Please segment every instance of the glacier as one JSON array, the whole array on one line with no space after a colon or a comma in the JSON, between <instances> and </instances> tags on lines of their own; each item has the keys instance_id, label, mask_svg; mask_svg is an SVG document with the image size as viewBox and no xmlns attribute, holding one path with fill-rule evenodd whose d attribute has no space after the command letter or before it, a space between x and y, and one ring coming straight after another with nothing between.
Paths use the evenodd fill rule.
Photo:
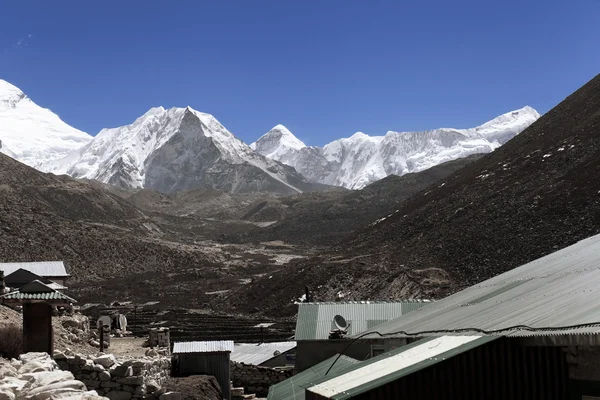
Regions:
<instances>
[{"instance_id":1,"label":"glacier","mask_svg":"<svg viewBox=\"0 0 600 400\"><path fill-rule=\"evenodd\" d=\"M444 162L478 153L490 153L524 130L539 118L540 114L533 107L526 106L520 109L503 114L475 128L463 129L443 128L417 132L403 132L389 131L383 136L370 136L359 131L350 137L336 140L322 147L307 146L282 125L278 125L250 145L259 153L293 167L310 182L343 187L350 189L360 189L391 174L400 175L424 170Z\"/></svg>"},{"instance_id":2,"label":"glacier","mask_svg":"<svg viewBox=\"0 0 600 400\"><path fill-rule=\"evenodd\" d=\"M35 168L41 169L48 163L66 156L71 152L83 146L92 140L92 136L68 125L49 109L43 108L36 104L17 87L4 80L0 79L0 152L5 154Z\"/></svg>"}]
</instances>

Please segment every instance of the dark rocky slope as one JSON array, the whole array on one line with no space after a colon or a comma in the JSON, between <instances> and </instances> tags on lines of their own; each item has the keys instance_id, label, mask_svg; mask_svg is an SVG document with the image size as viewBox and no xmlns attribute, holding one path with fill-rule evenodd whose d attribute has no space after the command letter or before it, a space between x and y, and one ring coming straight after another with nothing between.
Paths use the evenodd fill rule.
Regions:
<instances>
[{"instance_id":1,"label":"dark rocky slope","mask_svg":"<svg viewBox=\"0 0 600 400\"><path fill-rule=\"evenodd\" d=\"M294 307L281 307L303 293L303 285L307 284L314 289L315 299L359 299L394 298L411 296L440 297L498 274L600 232L600 74L563 101L523 132L496 151L481 158L405 202L394 215L347 238L334 249L317 258L297 262L266 281L258 282L230 296L230 301L242 309L250 302L267 312L282 314L294 312Z\"/></svg>"}]
</instances>

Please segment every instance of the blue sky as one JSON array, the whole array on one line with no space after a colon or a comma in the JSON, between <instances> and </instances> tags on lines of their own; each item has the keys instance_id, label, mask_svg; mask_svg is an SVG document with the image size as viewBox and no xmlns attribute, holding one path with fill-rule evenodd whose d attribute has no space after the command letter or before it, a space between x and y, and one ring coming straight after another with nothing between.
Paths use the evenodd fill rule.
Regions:
<instances>
[{"instance_id":1,"label":"blue sky","mask_svg":"<svg viewBox=\"0 0 600 400\"><path fill-rule=\"evenodd\" d=\"M471 127L516 108L531 105L543 114L600 71L600 0L546 1L416 1L338 0L316 1L279 0L207 1L45 1L2 1L0 15L0 77L20 87L37 103L53 110L66 122L93 135L103 128L128 124L152 106L187 106L213 114L231 131L249 143L280 122L308 144L319 145L361 131L371 134L383 134L389 130L420 130L444 126Z\"/></svg>"}]
</instances>

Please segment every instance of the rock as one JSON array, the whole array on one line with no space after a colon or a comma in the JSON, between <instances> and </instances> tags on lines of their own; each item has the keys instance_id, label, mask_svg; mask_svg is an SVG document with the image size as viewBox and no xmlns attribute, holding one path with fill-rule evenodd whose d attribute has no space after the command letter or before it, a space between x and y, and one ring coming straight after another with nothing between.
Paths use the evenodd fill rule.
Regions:
<instances>
[{"instance_id":1,"label":"rock","mask_svg":"<svg viewBox=\"0 0 600 400\"><path fill-rule=\"evenodd\" d=\"M143 376L128 376L130 377L125 377L117 380L117 382L118 382L124 385L128 385L135 386L142 385L144 382Z\"/></svg>"},{"instance_id":2,"label":"rock","mask_svg":"<svg viewBox=\"0 0 600 400\"><path fill-rule=\"evenodd\" d=\"M121 384L114 382L106 381L108 382L102 382L100 385L101 388L120 388L121 386Z\"/></svg>"},{"instance_id":3,"label":"rock","mask_svg":"<svg viewBox=\"0 0 600 400\"><path fill-rule=\"evenodd\" d=\"M98 364L95 364L93 368L93 371L97 372L101 372L105 371L105 369L102 365Z\"/></svg>"},{"instance_id":4,"label":"rock","mask_svg":"<svg viewBox=\"0 0 600 400\"><path fill-rule=\"evenodd\" d=\"M103 371L98 373L98 379L101 381L110 381L111 377L110 373L107 371Z\"/></svg>"},{"instance_id":5,"label":"rock","mask_svg":"<svg viewBox=\"0 0 600 400\"><path fill-rule=\"evenodd\" d=\"M33 389L38 387L47 386L55 383L67 381L71 381L75 379L72 373L68 371L56 370L54 371L48 371L31 373L21 374L19 379L25 380L29 382L28 389Z\"/></svg>"},{"instance_id":6,"label":"rock","mask_svg":"<svg viewBox=\"0 0 600 400\"><path fill-rule=\"evenodd\" d=\"M146 349L145 355L149 357L155 357L159 355L157 351L153 349L148 349L147 351Z\"/></svg>"},{"instance_id":7,"label":"rock","mask_svg":"<svg viewBox=\"0 0 600 400\"><path fill-rule=\"evenodd\" d=\"M93 371L94 369L95 364L94 363L92 360L82 360L85 362L82 366L80 362L80 364L83 371Z\"/></svg>"},{"instance_id":8,"label":"rock","mask_svg":"<svg viewBox=\"0 0 600 400\"><path fill-rule=\"evenodd\" d=\"M129 392L133 394L135 390L132 386L124 385L122 389L125 391Z\"/></svg>"},{"instance_id":9,"label":"rock","mask_svg":"<svg viewBox=\"0 0 600 400\"><path fill-rule=\"evenodd\" d=\"M53 354L53 358L55 361L62 360L66 360L66 355L62 352L58 350L54 350Z\"/></svg>"},{"instance_id":10,"label":"rock","mask_svg":"<svg viewBox=\"0 0 600 400\"><path fill-rule=\"evenodd\" d=\"M21 368L20 367L19 374L48 371L50 371L54 368L48 366L47 364L41 363L37 361L26 362Z\"/></svg>"},{"instance_id":11,"label":"rock","mask_svg":"<svg viewBox=\"0 0 600 400\"><path fill-rule=\"evenodd\" d=\"M177 392L168 392L161 395L160 394L159 400L182 400L182 396L181 393Z\"/></svg>"},{"instance_id":12,"label":"rock","mask_svg":"<svg viewBox=\"0 0 600 400\"><path fill-rule=\"evenodd\" d=\"M116 377L128 377L132 375L133 371L131 367L126 366L122 365L118 365L110 370L111 376Z\"/></svg>"},{"instance_id":13,"label":"rock","mask_svg":"<svg viewBox=\"0 0 600 400\"><path fill-rule=\"evenodd\" d=\"M108 368L112 366L118 362L112 354L106 354L108 355L103 355L94 359L94 363L97 364L101 365L105 368Z\"/></svg>"},{"instance_id":14,"label":"rock","mask_svg":"<svg viewBox=\"0 0 600 400\"><path fill-rule=\"evenodd\" d=\"M111 400L127 400L131 399L132 395L132 393L124 391L108 391L105 396Z\"/></svg>"},{"instance_id":15,"label":"rock","mask_svg":"<svg viewBox=\"0 0 600 400\"><path fill-rule=\"evenodd\" d=\"M16 377L17 375L17 369L10 364L5 364L1 366L0 367L0 376L1 378L6 377Z\"/></svg>"},{"instance_id":16,"label":"rock","mask_svg":"<svg viewBox=\"0 0 600 400\"><path fill-rule=\"evenodd\" d=\"M101 382L97 380L91 379L89 380L83 380L81 381L85 384L88 389L92 388L93 389L98 389L100 386Z\"/></svg>"},{"instance_id":17,"label":"rock","mask_svg":"<svg viewBox=\"0 0 600 400\"><path fill-rule=\"evenodd\" d=\"M11 390L7 389L0 389L0 400L13 400L15 399L15 395Z\"/></svg>"},{"instance_id":18,"label":"rock","mask_svg":"<svg viewBox=\"0 0 600 400\"><path fill-rule=\"evenodd\" d=\"M47 392L51 393L58 390L59 391L62 389L68 389L82 391L88 391L84 383L76 380L68 380L64 381L53 383L52 384L38 387L32 390L27 394L27 398L35 398L36 396L40 399L45 399L49 397L38 397L42 394Z\"/></svg>"},{"instance_id":19,"label":"rock","mask_svg":"<svg viewBox=\"0 0 600 400\"><path fill-rule=\"evenodd\" d=\"M143 396L146 392L146 387L143 385L139 386L137 386L135 387L133 395L136 396Z\"/></svg>"},{"instance_id":20,"label":"rock","mask_svg":"<svg viewBox=\"0 0 600 400\"><path fill-rule=\"evenodd\" d=\"M156 382L158 381L151 379L153 380L149 380L146 385L146 392L152 394L160 389L162 387Z\"/></svg>"}]
</instances>

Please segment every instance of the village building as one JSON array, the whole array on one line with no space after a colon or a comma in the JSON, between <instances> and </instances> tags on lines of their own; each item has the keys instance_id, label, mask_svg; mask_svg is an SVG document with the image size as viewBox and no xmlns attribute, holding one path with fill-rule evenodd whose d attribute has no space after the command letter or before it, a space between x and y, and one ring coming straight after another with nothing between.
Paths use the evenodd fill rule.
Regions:
<instances>
[{"instance_id":1,"label":"village building","mask_svg":"<svg viewBox=\"0 0 600 400\"><path fill-rule=\"evenodd\" d=\"M71 306L75 300L52 288L42 282L36 280L23 286L19 289L0 296L0 301L4 304L15 306L22 306L23 310L23 350L25 353L30 352L44 352L52 354L54 349L54 342L52 324L52 308L58 306Z\"/></svg>"},{"instance_id":2,"label":"village building","mask_svg":"<svg viewBox=\"0 0 600 400\"><path fill-rule=\"evenodd\" d=\"M67 272L63 261L44 261L42 262L28 262L0 263L0 271L4 272L5 286L13 288L19 288L28 283L34 280L38 280L57 290L65 290L66 282L71 276Z\"/></svg>"},{"instance_id":3,"label":"village building","mask_svg":"<svg viewBox=\"0 0 600 400\"><path fill-rule=\"evenodd\" d=\"M347 337L353 335L359 334L383 323L423 307L432 302L424 300L411 300L409 301L363 301L299 303L295 334L295 338L297 342L296 371L301 372L341 352L350 357L361 360L378 355L407 343L405 338L384 341L381 337L363 340L347 349L348 342Z\"/></svg>"},{"instance_id":4,"label":"village building","mask_svg":"<svg viewBox=\"0 0 600 400\"><path fill-rule=\"evenodd\" d=\"M351 366L359 362L359 361L343 355L337 354L332 357L303 371L280 383L270 386L268 394L268 400L304 400L305 396L305 392L304 387L323 376L328 372L331 374L346 370Z\"/></svg>"},{"instance_id":5,"label":"village building","mask_svg":"<svg viewBox=\"0 0 600 400\"><path fill-rule=\"evenodd\" d=\"M600 399L600 267L600 234L485 281L425 307L368 330L366 338L375 337L388 341L402 339L415 342L351 366L346 370L330 373L304 385L306 399L428 399ZM360 335L350 339L360 343Z\"/></svg>"},{"instance_id":6,"label":"village building","mask_svg":"<svg viewBox=\"0 0 600 400\"><path fill-rule=\"evenodd\" d=\"M214 376L221 387L222 393L224 399L230 399L230 354L234 349L234 345L233 341L226 340L224 341L211 341L179 342L175 343L173 348L174 364L173 370L175 376L184 377L194 375L210 375Z\"/></svg>"},{"instance_id":7,"label":"village building","mask_svg":"<svg viewBox=\"0 0 600 400\"><path fill-rule=\"evenodd\" d=\"M294 366L295 360L296 342L284 342L250 343L236 343L230 357L231 361L246 364L267 367L277 367Z\"/></svg>"}]
</instances>

